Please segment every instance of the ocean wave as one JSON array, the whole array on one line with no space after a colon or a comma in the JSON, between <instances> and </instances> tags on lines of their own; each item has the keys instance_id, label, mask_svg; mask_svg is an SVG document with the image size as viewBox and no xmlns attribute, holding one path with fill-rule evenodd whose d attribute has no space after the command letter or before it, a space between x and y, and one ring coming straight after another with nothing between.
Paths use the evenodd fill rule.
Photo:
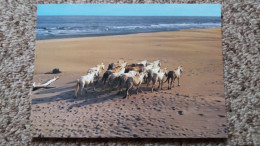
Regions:
<instances>
[{"instance_id":1,"label":"ocean wave","mask_svg":"<svg viewBox=\"0 0 260 146\"><path fill-rule=\"evenodd\" d=\"M170 28L187 27L216 27L221 26L221 23L177 23L175 24L156 24L146 25L142 25L126 26L112 26L108 28L113 29L134 29L138 28L142 29L157 28L157 29L164 28Z\"/></svg>"},{"instance_id":2,"label":"ocean wave","mask_svg":"<svg viewBox=\"0 0 260 146\"><path fill-rule=\"evenodd\" d=\"M146 25L148 24L138 25L129 25L123 26L125 25L113 26L94 26L96 25L90 26L84 26L80 27L66 26L52 27L54 26L48 27L38 27L36 31L37 31L37 37L46 36L52 36L81 35L100 35L105 34L103 35L112 34L118 34L139 33L152 32L167 31L171 31L185 29L207 28L216 27L220 27L222 23L174 23L170 24L164 23L160 23L156 24L152 24Z\"/></svg>"},{"instance_id":3,"label":"ocean wave","mask_svg":"<svg viewBox=\"0 0 260 146\"><path fill-rule=\"evenodd\" d=\"M49 27L51 28L41 27L37 28L37 30L71 30L83 30L98 29L102 30L115 29L134 29L139 28L143 29L154 28L169 28L186 26L190 27L203 26L221 26L221 23L177 23L175 24L160 24L142 25L137 25L119 26L95 26L77 27Z\"/></svg>"}]
</instances>

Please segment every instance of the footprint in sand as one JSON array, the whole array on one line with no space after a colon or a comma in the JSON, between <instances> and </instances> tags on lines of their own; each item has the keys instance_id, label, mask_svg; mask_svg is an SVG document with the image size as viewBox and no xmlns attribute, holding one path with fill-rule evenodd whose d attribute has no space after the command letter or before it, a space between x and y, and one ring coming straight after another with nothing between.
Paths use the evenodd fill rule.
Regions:
<instances>
[{"instance_id":1,"label":"footprint in sand","mask_svg":"<svg viewBox=\"0 0 260 146\"><path fill-rule=\"evenodd\" d=\"M179 116L180 115L183 115L183 111L179 110L181 111L178 111Z\"/></svg>"},{"instance_id":2,"label":"footprint in sand","mask_svg":"<svg viewBox=\"0 0 260 146\"><path fill-rule=\"evenodd\" d=\"M135 109L139 110L142 109L138 107Z\"/></svg>"},{"instance_id":3,"label":"footprint in sand","mask_svg":"<svg viewBox=\"0 0 260 146\"><path fill-rule=\"evenodd\" d=\"M188 98L190 96L188 95L183 95L183 96Z\"/></svg>"},{"instance_id":4,"label":"footprint in sand","mask_svg":"<svg viewBox=\"0 0 260 146\"><path fill-rule=\"evenodd\" d=\"M161 112L161 109L154 108L154 110L159 111L157 112Z\"/></svg>"},{"instance_id":5,"label":"footprint in sand","mask_svg":"<svg viewBox=\"0 0 260 146\"><path fill-rule=\"evenodd\" d=\"M147 123L147 125L149 125L153 126L155 125L151 123Z\"/></svg>"}]
</instances>

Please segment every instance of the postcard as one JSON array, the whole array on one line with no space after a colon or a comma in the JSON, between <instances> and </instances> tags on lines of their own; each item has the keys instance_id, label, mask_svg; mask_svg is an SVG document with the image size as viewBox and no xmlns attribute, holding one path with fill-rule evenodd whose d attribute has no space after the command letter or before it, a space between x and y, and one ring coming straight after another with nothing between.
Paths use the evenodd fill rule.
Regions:
<instances>
[{"instance_id":1,"label":"postcard","mask_svg":"<svg viewBox=\"0 0 260 146\"><path fill-rule=\"evenodd\" d=\"M221 4L215 4L43 4L37 6L36 49L34 79L32 95L31 118L31 133L33 137L95 138L227 138L227 133L223 76L223 64L221 34Z\"/></svg>"}]
</instances>

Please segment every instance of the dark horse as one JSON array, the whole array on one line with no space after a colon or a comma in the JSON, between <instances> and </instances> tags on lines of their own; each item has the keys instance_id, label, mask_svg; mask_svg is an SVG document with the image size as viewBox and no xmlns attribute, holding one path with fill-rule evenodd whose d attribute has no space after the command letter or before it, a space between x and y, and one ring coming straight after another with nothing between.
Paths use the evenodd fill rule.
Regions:
<instances>
[{"instance_id":1,"label":"dark horse","mask_svg":"<svg viewBox=\"0 0 260 146\"><path fill-rule=\"evenodd\" d=\"M172 89L170 88L174 87L174 82L177 77L174 71L169 71L167 74L167 78L165 82L169 81L168 82L168 89ZM171 79L171 84L170 82ZM172 85L172 83L173 83L173 84ZM170 86L169 87L169 85L170 85Z\"/></svg>"}]
</instances>

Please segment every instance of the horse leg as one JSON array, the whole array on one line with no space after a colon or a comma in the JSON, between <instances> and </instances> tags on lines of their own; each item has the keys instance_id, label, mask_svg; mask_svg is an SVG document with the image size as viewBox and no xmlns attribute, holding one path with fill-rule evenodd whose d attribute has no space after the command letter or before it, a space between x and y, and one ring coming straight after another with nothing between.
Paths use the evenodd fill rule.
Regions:
<instances>
[{"instance_id":1,"label":"horse leg","mask_svg":"<svg viewBox=\"0 0 260 146\"><path fill-rule=\"evenodd\" d=\"M140 89L141 93L143 93L143 91L140 86L139 91Z\"/></svg>"},{"instance_id":2,"label":"horse leg","mask_svg":"<svg viewBox=\"0 0 260 146\"><path fill-rule=\"evenodd\" d=\"M100 76L98 73L97 80L98 81L100 77Z\"/></svg>"},{"instance_id":3,"label":"horse leg","mask_svg":"<svg viewBox=\"0 0 260 146\"><path fill-rule=\"evenodd\" d=\"M161 89L162 91L163 82L163 78L161 81Z\"/></svg>"},{"instance_id":4,"label":"horse leg","mask_svg":"<svg viewBox=\"0 0 260 146\"><path fill-rule=\"evenodd\" d=\"M126 95L122 98L125 99L128 95L128 87L126 90Z\"/></svg>"},{"instance_id":5,"label":"horse leg","mask_svg":"<svg viewBox=\"0 0 260 146\"><path fill-rule=\"evenodd\" d=\"M117 94L120 94L122 90L121 86L120 85L119 90Z\"/></svg>"},{"instance_id":6,"label":"horse leg","mask_svg":"<svg viewBox=\"0 0 260 146\"><path fill-rule=\"evenodd\" d=\"M88 84L86 84L85 91L85 95L87 95L87 92Z\"/></svg>"},{"instance_id":7,"label":"horse leg","mask_svg":"<svg viewBox=\"0 0 260 146\"><path fill-rule=\"evenodd\" d=\"M171 83L173 83L173 79L171 77L171 81L170 88L174 87L174 84Z\"/></svg>"},{"instance_id":8,"label":"horse leg","mask_svg":"<svg viewBox=\"0 0 260 146\"><path fill-rule=\"evenodd\" d=\"M175 79L177 78L173 78L172 81L172 88L174 88Z\"/></svg>"},{"instance_id":9,"label":"horse leg","mask_svg":"<svg viewBox=\"0 0 260 146\"><path fill-rule=\"evenodd\" d=\"M115 87L118 88L119 88L120 84L120 80L118 78L115 83L116 84Z\"/></svg>"},{"instance_id":10,"label":"horse leg","mask_svg":"<svg viewBox=\"0 0 260 146\"><path fill-rule=\"evenodd\" d=\"M83 91L85 84L86 83L82 83L81 86L81 97L83 95Z\"/></svg>"},{"instance_id":11,"label":"horse leg","mask_svg":"<svg viewBox=\"0 0 260 146\"><path fill-rule=\"evenodd\" d=\"M122 91L122 89L125 84L125 82L124 81L120 81L119 86L119 90L118 94L120 94ZM123 83L122 84L122 82L123 82Z\"/></svg>"},{"instance_id":12,"label":"horse leg","mask_svg":"<svg viewBox=\"0 0 260 146\"><path fill-rule=\"evenodd\" d=\"M104 86L106 83L107 78L104 78Z\"/></svg>"},{"instance_id":13,"label":"horse leg","mask_svg":"<svg viewBox=\"0 0 260 146\"><path fill-rule=\"evenodd\" d=\"M168 80L168 89L171 89L169 85L170 85L170 77ZM171 83L171 85L172 85L172 84Z\"/></svg>"},{"instance_id":14,"label":"horse leg","mask_svg":"<svg viewBox=\"0 0 260 146\"><path fill-rule=\"evenodd\" d=\"M127 87L126 92L126 96L123 97L123 99L124 99L129 96L130 96L129 93L129 91L132 86L130 85L131 86Z\"/></svg>"},{"instance_id":15,"label":"horse leg","mask_svg":"<svg viewBox=\"0 0 260 146\"><path fill-rule=\"evenodd\" d=\"M106 90L108 87L108 89L109 94L112 90L112 87L110 85L109 80L106 84Z\"/></svg>"},{"instance_id":16,"label":"horse leg","mask_svg":"<svg viewBox=\"0 0 260 146\"><path fill-rule=\"evenodd\" d=\"M160 80L158 80L159 83L157 91L158 90L159 90L161 84Z\"/></svg>"},{"instance_id":17,"label":"horse leg","mask_svg":"<svg viewBox=\"0 0 260 146\"><path fill-rule=\"evenodd\" d=\"M147 87L148 87L151 80L151 79L148 78L147 81Z\"/></svg>"},{"instance_id":18,"label":"horse leg","mask_svg":"<svg viewBox=\"0 0 260 146\"><path fill-rule=\"evenodd\" d=\"M179 82L179 78L177 78L178 80L178 86L180 86Z\"/></svg>"},{"instance_id":19,"label":"horse leg","mask_svg":"<svg viewBox=\"0 0 260 146\"><path fill-rule=\"evenodd\" d=\"M127 94L127 96L132 96L129 94L129 90L132 88L132 84L129 89L128 87Z\"/></svg>"},{"instance_id":20,"label":"horse leg","mask_svg":"<svg viewBox=\"0 0 260 146\"><path fill-rule=\"evenodd\" d=\"M95 84L93 82L93 91L95 91Z\"/></svg>"}]
</instances>

